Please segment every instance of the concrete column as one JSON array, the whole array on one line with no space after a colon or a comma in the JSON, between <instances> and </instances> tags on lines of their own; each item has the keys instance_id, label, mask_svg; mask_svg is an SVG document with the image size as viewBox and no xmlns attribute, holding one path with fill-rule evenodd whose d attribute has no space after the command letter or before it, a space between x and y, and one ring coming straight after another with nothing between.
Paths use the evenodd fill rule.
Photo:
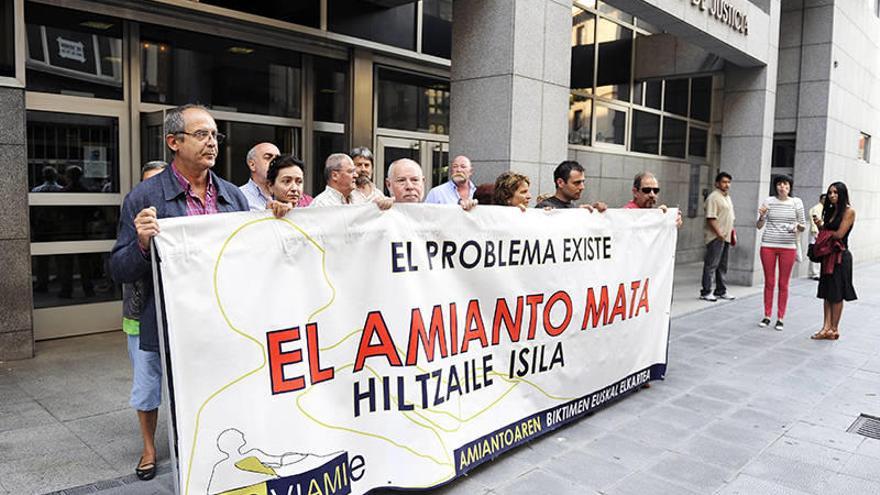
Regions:
<instances>
[{"instance_id":1,"label":"concrete column","mask_svg":"<svg viewBox=\"0 0 880 495\"><path fill-rule=\"evenodd\" d=\"M0 342L0 361L33 357L34 345L32 317L33 311L30 262L28 191L25 131L25 113L24 90L0 87L0 112L5 116L0 121L0 196L3 200L3 206L0 210L0 280Z\"/></svg>"},{"instance_id":2,"label":"concrete column","mask_svg":"<svg viewBox=\"0 0 880 495\"><path fill-rule=\"evenodd\" d=\"M491 182L503 171L514 170L532 178L532 193L553 191L552 171L567 155L567 118L570 70L571 2L550 0L455 0L454 5L453 37L451 71L451 105L450 156L464 154L471 158L475 168L474 183Z\"/></svg>"},{"instance_id":3,"label":"concrete column","mask_svg":"<svg viewBox=\"0 0 880 495\"><path fill-rule=\"evenodd\" d=\"M744 68L729 64L725 70L725 81L720 170L730 173L734 178L731 193L736 215L737 246L731 250L728 277L731 283L751 286L762 280L759 256L760 237L755 227L757 207L762 199L768 195L774 126L779 34L780 3L772 1L770 15L770 33L776 33L768 37L770 42L767 65L762 67Z\"/></svg>"}]
</instances>

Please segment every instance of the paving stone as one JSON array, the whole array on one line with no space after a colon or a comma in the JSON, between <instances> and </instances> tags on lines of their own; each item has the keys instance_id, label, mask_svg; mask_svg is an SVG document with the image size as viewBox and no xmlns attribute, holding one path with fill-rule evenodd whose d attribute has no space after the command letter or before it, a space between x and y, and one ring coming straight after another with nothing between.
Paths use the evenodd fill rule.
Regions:
<instances>
[{"instance_id":1,"label":"paving stone","mask_svg":"<svg viewBox=\"0 0 880 495\"><path fill-rule=\"evenodd\" d=\"M756 426L751 427L745 426L738 422L729 420L719 420L706 427L702 433L723 441L748 448L761 447L767 446L780 436L774 431L768 431Z\"/></svg>"},{"instance_id":2,"label":"paving stone","mask_svg":"<svg viewBox=\"0 0 880 495\"><path fill-rule=\"evenodd\" d=\"M832 471L827 470L814 465L787 458L765 453L756 458L743 469L742 473L794 489L810 493L821 493L821 486L828 480L836 474Z\"/></svg>"},{"instance_id":3,"label":"paving stone","mask_svg":"<svg viewBox=\"0 0 880 495\"><path fill-rule=\"evenodd\" d=\"M786 436L779 439L764 451L765 453L799 461L808 464L813 464L831 471L839 472L841 468L853 454L848 452L827 447L804 440L800 440Z\"/></svg>"},{"instance_id":4,"label":"paving stone","mask_svg":"<svg viewBox=\"0 0 880 495\"><path fill-rule=\"evenodd\" d=\"M704 462L724 468L739 469L746 465L758 451L758 449L748 449L710 437L701 435L693 438L683 443L672 448L676 452L695 458L699 459Z\"/></svg>"},{"instance_id":5,"label":"paving stone","mask_svg":"<svg viewBox=\"0 0 880 495\"><path fill-rule=\"evenodd\" d=\"M714 415L720 415L734 407L733 404L690 393L671 401L672 404L680 407L693 410L699 413Z\"/></svg>"},{"instance_id":6,"label":"paving stone","mask_svg":"<svg viewBox=\"0 0 880 495\"><path fill-rule=\"evenodd\" d=\"M870 438L866 438L859 446L856 451L857 454L874 458L876 459L880 459L880 440Z\"/></svg>"},{"instance_id":7,"label":"paving stone","mask_svg":"<svg viewBox=\"0 0 880 495\"><path fill-rule=\"evenodd\" d=\"M695 411L672 405L665 405L654 409L651 413L651 418L661 422L689 430L696 431L715 420L715 416L700 413Z\"/></svg>"},{"instance_id":8,"label":"paving stone","mask_svg":"<svg viewBox=\"0 0 880 495\"><path fill-rule=\"evenodd\" d=\"M853 454L846 462L840 473L880 483L880 460L872 457L857 454Z\"/></svg>"},{"instance_id":9,"label":"paving stone","mask_svg":"<svg viewBox=\"0 0 880 495\"><path fill-rule=\"evenodd\" d=\"M554 458L553 462L543 469L570 480L580 485L598 490L601 490L613 484L634 471L634 467L625 466L610 460L604 455L599 456L576 450L564 453Z\"/></svg>"},{"instance_id":10,"label":"paving stone","mask_svg":"<svg viewBox=\"0 0 880 495\"><path fill-rule=\"evenodd\" d=\"M797 421L795 414L788 417L778 414L770 414L759 409L746 406L731 413L727 418L736 423L740 423L740 426L750 429L760 429L776 435L781 435Z\"/></svg>"},{"instance_id":11,"label":"paving stone","mask_svg":"<svg viewBox=\"0 0 880 495\"><path fill-rule=\"evenodd\" d=\"M615 433L634 440L656 447L664 447L674 445L687 439L695 433L693 430L675 426L653 419L639 418L641 419L634 420L615 429Z\"/></svg>"},{"instance_id":12,"label":"paving stone","mask_svg":"<svg viewBox=\"0 0 880 495\"><path fill-rule=\"evenodd\" d=\"M805 495L809 492L804 492L769 481L758 478L745 474L739 474L734 480L716 493L716 495Z\"/></svg>"},{"instance_id":13,"label":"paving stone","mask_svg":"<svg viewBox=\"0 0 880 495\"><path fill-rule=\"evenodd\" d=\"M637 472L625 478L615 485L602 492L607 495L642 495L646 494L659 495L694 495L697 493L689 490L683 487L644 472Z\"/></svg>"},{"instance_id":14,"label":"paving stone","mask_svg":"<svg viewBox=\"0 0 880 495\"><path fill-rule=\"evenodd\" d=\"M824 482L820 492L824 495L843 495L866 494L875 494L880 493L880 483L842 474L837 474Z\"/></svg>"},{"instance_id":15,"label":"paving stone","mask_svg":"<svg viewBox=\"0 0 880 495\"><path fill-rule=\"evenodd\" d=\"M58 450L44 453L38 456L19 459L13 461L0 464L0 475L4 480L4 485L12 487L18 493L44 493L86 484L96 479L107 479L116 475L108 464L88 448L78 448L70 450Z\"/></svg>"},{"instance_id":16,"label":"paving stone","mask_svg":"<svg viewBox=\"0 0 880 495\"><path fill-rule=\"evenodd\" d=\"M785 436L808 441L814 443L832 448L849 452L855 452L864 438L854 433L849 433L844 430L838 430L810 424L803 422L799 422L786 432Z\"/></svg>"},{"instance_id":17,"label":"paving stone","mask_svg":"<svg viewBox=\"0 0 880 495\"><path fill-rule=\"evenodd\" d=\"M470 473L470 478L486 488L493 489L534 469L534 466L519 460L505 457L501 457L495 460L490 461L479 466Z\"/></svg>"},{"instance_id":18,"label":"paving stone","mask_svg":"<svg viewBox=\"0 0 880 495\"><path fill-rule=\"evenodd\" d=\"M4 396L4 400L0 402L0 432L35 426L54 424L58 422L51 414L37 402L31 399L23 401L13 401L7 402Z\"/></svg>"},{"instance_id":19,"label":"paving stone","mask_svg":"<svg viewBox=\"0 0 880 495\"><path fill-rule=\"evenodd\" d=\"M709 493L713 492L725 484L726 479L733 474L733 470L710 465L702 462L692 457L670 452L663 455L657 463L647 470L652 474L674 483L680 484L698 493Z\"/></svg>"},{"instance_id":20,"label":"paving stone","mask_svg":"<svg viewBox=\"0 0 880 495\"><path fill-rule=\"evenodd\" d=\"M583 494L588 495L597 494L594 490L588 489L564 478L540 469L535 469L522 476L512 480L505 485L492 491L501 495L531 495L536 493L573 494Z\"/></svg>"},{"instance_id":21,"label":"paving stone","mask_svg":"<svg viewBox=\"0 0 880 495\"><path fill-rule=\"evenodd\" d=\"M86 449L86 445L64 426L60 424L50 424L12 430L0 433L0 466L11 462L42 457L58 451Z\"/></svg>"},{"instance_id":22,"label":"paving stone","mask_svg":"<svg viewBox=\"0 0 880 495\"><path fill-rule=\"evenodd\" d=\"M623 436L615 434L607 434L581 447L580 450L594 456L600 457L627 466L639 468L649 463L653 463L666 450L639 442L631 440Z\"/></svg>"}]
</instances>

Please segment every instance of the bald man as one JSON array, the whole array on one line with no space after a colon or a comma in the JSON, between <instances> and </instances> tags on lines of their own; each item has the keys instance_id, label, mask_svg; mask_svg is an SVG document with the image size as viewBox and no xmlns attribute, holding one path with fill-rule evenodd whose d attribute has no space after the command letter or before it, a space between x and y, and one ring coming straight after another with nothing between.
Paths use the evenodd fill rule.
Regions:
<instances>
[{"instance_id":1,"label":"bald man","mask_svg":"<svg viewBox=\"0 0 880 495\"><path fill-rule=\"evenodd\" d=\"M269 165L272 160L281 153L274 144L267 142L263 142L252 147L248 152L246 156L246 163L250 171L250 178L247 183L241 186L240 189L248 201L249 207L251 211L262 211L266 209L266 205L271 198L271 194L269 190L266 176Z\"/></svg>"},{"instance_id":2,"label":"bald man","mask_svg":"<svg viewBox=\"0 0 880 495\"><path fill-rule=\"evenodd\" d=\"M476 187L470 179L473 173L472 164L468 157L460 155L455 157L449 167L449 181L435 187L430 190L425 201L426 203L441 204L459 204L463 201L473 199L474 194Z\"/></svg>"},{"instance_id":3,"label":"bald man","mask_svg":"<svg viewBox=\"0 0 880 495\"><path fill-rule=\"evenodd\" d=\"M421 203L424 193L424 189L425 179L420 164L410 159L404 158L392 162L388 170L386 181L386 185L396 203ZM470 199L464 199L459 203L464 210L468 211L474 208L477 204L476 200Z\"/></svg>"}]
</instances>

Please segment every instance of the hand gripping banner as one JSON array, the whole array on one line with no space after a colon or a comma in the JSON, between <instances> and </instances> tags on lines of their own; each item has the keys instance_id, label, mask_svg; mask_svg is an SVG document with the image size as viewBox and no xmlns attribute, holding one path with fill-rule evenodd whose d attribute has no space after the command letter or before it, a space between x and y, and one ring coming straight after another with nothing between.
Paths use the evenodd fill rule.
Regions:
<instances>
[{"instance_id":1,"label":"hand gripping banner","mask_svg":"<svg viewBox=\"0 0 880 495\"><path fill-rule=\"evenodd\" d=\"M164 345L170 370L180 493L188 494L359 494L378 487L426 488L438 486L509 450L625 396L665 372L676 237L675 210L610 210L602 214L579 210L534 210L481 206L469 212L449 206L399 204L384 212L369 205L296 210L281 220L256 212L161 220L156 253L165 316Z\"/></svg>"}]
</instances>

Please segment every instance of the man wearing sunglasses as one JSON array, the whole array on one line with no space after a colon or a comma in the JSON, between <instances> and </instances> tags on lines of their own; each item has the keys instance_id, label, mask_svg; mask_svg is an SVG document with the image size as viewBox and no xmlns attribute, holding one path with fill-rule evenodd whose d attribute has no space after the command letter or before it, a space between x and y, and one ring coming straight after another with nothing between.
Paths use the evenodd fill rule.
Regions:
<instances>
[{"instance_id":1,"label":"man wearing sunglasses","mask_svg":"<svg viewBox=\"0 0 880 495\"><path fill-rule=\"evenodd\" d=\"M664 204L657 206L660 190L659 183L655 176L650 172L645 171L637 174L634 178L632 192L634 198L622 207L626 209L641 208L658 208L666 214L668 207ZM682 224L682 217L679 209L676 218L676 225L679 229Z\"/></svg>"}]
</instances>

